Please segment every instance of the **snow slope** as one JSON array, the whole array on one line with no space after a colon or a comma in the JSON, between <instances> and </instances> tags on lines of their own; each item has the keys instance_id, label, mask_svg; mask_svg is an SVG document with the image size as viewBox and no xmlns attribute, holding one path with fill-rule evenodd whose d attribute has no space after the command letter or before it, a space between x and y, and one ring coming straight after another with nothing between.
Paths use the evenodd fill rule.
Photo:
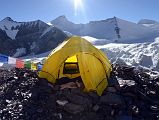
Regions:
<instances>
[{"instance_id":1,"label":"snow slope","mask_svg":"<svg viewBox=\"0 0 159 120\"><path fill-rule=\"evenodd\" d=\"M96 47L102 50L107 54L109 58L112 62L116 62L120 64L125 64L135 66L139 66L139 65L150 68L158 69L159 59L159 37L157 38L156 38L154 42L150 43L145 43L127 44L122 44L110 43L102 46L98 46L98 44Z\"/></svg>"},{"instance_id":2,"label":"snow slope","mask_svg":"<svg viewBox=\"0 0 159 120\"><path fill-rule=\"evenodd\" d=\"M35 55L30 55L23 57L20 58L23 59L26 61L35 59L40 61L44 59L49 55L51 51L46 52L41 54Z\"/></svg>"},{"instance_id":3,"label":"snow slope","mask_svg":"<svg viewBox=\"0 0 159 120\"><path fill-rule=\"evenodd\" d=\"M25 54L26 54L26 48L17 48L15 54L14 53L13 57L17 57L22 55Z\"/></svg>"},{"instance_id":4,"label":"snow slope","mask_svg":"<svg viewBox=\"0 0 159 120\"><path fill-rule=\"evenodd\" d=\"M83 36L81 37L87 40L93 44L94 45L104 45L109 43L113 41L105 39L98 39L93 37L87 36Z\"/></svg>"},{"instance_id":5,"label":"snow slope","mask_svg":"<svg viewBox=\"0 0 159 120\"><path fill-rule=\"evenodd\" d=\"M52 26L51 26L45 30L40 37L41 37L48 33L48 32L52 30L55 31L54 27Z\"/></svg>"}]
</instances>

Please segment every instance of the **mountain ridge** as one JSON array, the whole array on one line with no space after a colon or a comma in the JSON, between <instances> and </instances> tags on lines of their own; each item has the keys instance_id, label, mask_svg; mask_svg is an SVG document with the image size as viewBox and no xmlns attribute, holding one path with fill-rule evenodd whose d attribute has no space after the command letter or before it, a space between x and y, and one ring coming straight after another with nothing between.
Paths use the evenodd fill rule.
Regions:
<instances>
[{"instance_id":1,"label":"mountain ridge","mask_svg":"<svg viewBox=\"0 0 159 120\"><path fill-rule=\"evenodd\" d=\"M0 53L12 56L17 57L30 54L38 54L44 52L45 52L54 48L61 42L65 39L67 38L67 36L64 32L57 28L52 26L50 26L44 22L40 20L31 21L27 22L19 22L15 21L9 17L7 17L0 21L0 41L1 45L2 45L0 49ZM45 42L45 46L43 45Z\"/></svg>"},{"instance_id":2,"label":"mountain ridge","mask_svg":"<svg viewBox=\"0 0 159 120\"><path fill-rule=\"evenodd\" d=\"M46 23L40 20L36 20L27 22L18 22L9 17L7 17L0 21L0 42L2 46L1 45L0 51L1 53L17 57L20 56L31 54L37 54L45 52L50 50L54 48L61 42L69 36L75 35L84 36L88 36L93 37L99 39L94 42L103 45L111 42L124 43L136 43L153 42L155 38L159 36L159 25L157 21L144 19L138 23L135 23L121 19L116 17L110 18L104 20L96 21L91 21L85 24L79 23L81 24L76 24L68 20L66 16L62 15L51 21L49 25ZM145 26L144 23L148 24L147 22L151 23L155 23L151 26ZM20 55L17 54L19 50L24 50L24 53ZM44 42L46 43L46 46L43 46Z\"/></svg>"},{"instance_id":3,"label":"mountain ridge","mask_svg":"<svg viewBox=\"0 0 159 120\"><path fill-rule=\"evenodd\" d=\"M85 24L77 24L70 21L65 17L67 16L61 16L56 18L50 22L52 24L49 24L59 28L64 31L67 31L75 35L84 36L89 36L94 37L100 39L108 39L112 41L112 42L116 41L120 42L131 43L131 41L136 42L152 42L158 35L159 37L159 27L158 30L150 28L141 24L135 23L121 19L116 17L110 18L104 20L96 21L91 21ZM119 33L117 33L116 28L120 28L118 30Z\"/></svg>"}]
</instances>

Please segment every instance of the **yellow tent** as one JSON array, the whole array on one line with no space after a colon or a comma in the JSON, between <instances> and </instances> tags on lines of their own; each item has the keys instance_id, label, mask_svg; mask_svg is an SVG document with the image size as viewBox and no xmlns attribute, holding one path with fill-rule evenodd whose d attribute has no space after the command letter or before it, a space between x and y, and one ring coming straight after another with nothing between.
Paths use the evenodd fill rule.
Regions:
<instances>
[{"instance_id":1,"label":"yellow tent","mask_svg":"<svg viewBox=\"0 0 159 120\"><path fill-rule=\"evenodd\" d=\"M45 62L43 66L42 71L39 72L39 77L41 78L45 78L49 81L53 83L55 83L57 79L64 77L67 77L71 79L76 77L81 76L82 80L84 84L86 92L87 91L96 91L98 95L101 95L104 90L107 86L108 84L107 80L110 75L110 73L112 70L111 64L105 54L100 50L95 47L89 42L86 40L82 38L77 36L73 36L67 40L62 43L50 53Z\"/></svg>"}]
</instances>

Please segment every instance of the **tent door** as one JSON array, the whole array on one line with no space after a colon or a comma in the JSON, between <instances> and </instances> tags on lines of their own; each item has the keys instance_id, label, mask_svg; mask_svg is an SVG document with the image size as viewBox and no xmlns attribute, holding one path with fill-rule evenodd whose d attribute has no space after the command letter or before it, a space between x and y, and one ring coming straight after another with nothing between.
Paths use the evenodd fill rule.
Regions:
<instances>
[{"instance_id":1,"label":"tent door","mask_svg":"<svg viewBox=\"0 0 159 120\"><path fill-rule=\"evenodd\" d=\"M107 86L107 82L105 70L102 63L98 58L91 54L86 53L83 53L79 54L79 66L81 77L85 86L87 91L97 91L98 95L101 95L103 91L106 87Z\"/></svg>"},{"instance_id":2,"label":"tent door","mask_svg":"<svg viewBox=\"0 0 159 120\"><path fill-rule=\"evenodd\" d=\"M77 56L75 55L73 56L72 56L66 59L66 60L62 65L59 70L59 74L58 78L67 77L71 79L75 78L80 76L80 72L78 63Z\"/></svg>"}]
</instances>

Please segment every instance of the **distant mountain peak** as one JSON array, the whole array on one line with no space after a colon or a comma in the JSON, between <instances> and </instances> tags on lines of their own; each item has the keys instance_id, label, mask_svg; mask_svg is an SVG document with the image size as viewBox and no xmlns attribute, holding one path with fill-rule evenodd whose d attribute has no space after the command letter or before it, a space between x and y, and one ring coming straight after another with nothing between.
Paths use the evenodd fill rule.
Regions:
<instances>
[{"instance_id":1,"label":"distant mountain peak","mask_svg":"<svg viewBox=\"0 0 159 120\"><path fill-rule=\"evenodd\" d=\"M111 18L105 19L103 20L91 21L87 23L83 24L77 24L70 21L63 15L51 21L50 25L52 25L64 31L66 31L72 34L82 36L89 36L94 37L100 39L108 39L113 41L129 43L133 43L138 42L136 43L143 42L147 42L154 41L154 38L158 36L159 32L158 30L159 26L155 29L147 28L149 27L142 25L144 24L138 24L125 20L122 19L118 17L114 16ZM148 22L148 20L145 21ZM152 21L150 22L155 22L153 21Z\"/></svg>"},{"instance_id":2,"label":"distant mountain peak","mask_svg":"<svg viewBox=\"0 0 159 120\"><path fill-rule=\"evenodd\" d=\"M54 48L65 39L67 38L67 36L64 32L57 28L52 26L47 25L46 23L40 20L29 21L25 22L17 22L13 20L9 17L3 18L5 19L0 20L0 42L1 46L0 49L0 53L1 53L12 56L17 57L29 54L37 54L43 52L49 51ZM48 44L43 45L45 41Z\"/></svg>"},{"instance_id":3,"label":"distant mountain peak","mask_svg":"<svg viewBox=\"0 0 159 120\"><path fill-rule=\"evenodd\" d=\"M62 15L58 17L54 20L57 20L60 21L58 20L63 21L68 21L68 20L65 15Z\"/></svg>"},{"instance_id":4,"label":"distant mountain peak","mask_svg":"<svg viewBox=\"0 0 159 120\"><path fill-rule=\"evenodd\" d=\"M62 15L57 18L66 19L67 19L65 15Z\"/></svg>"},{"instance_id":5,"label":"distant mountain peak","mask_svg":"<svg viewBox=\"0 0 159 120\"><path fill-rule=\"evenodd\" d=\"M67 25L69 28L73 23L74 25L74 23L68 20L65 15L61 15L63 16L60 16L50 22L50 24L55 25L60 24Z\"/></svg>"},{"instance_id":6,"label":"distant mountain peak","mask_svg":"<svg viewBox=\"0 0 159 120\"><path fill-rule=\"evenodd\" d=\"M35 21L23 22L25 25L26 23L29 24L34 23L35 24L39 23L37 24L46 24L46 23L40 20L33 20Z\"/></svg>"},{"instance_id":7,"label":"distant mountain peak","mask_svg":"<svg viewBox=\"0 0 159 120\"><path fill-rule=\"evenodd\" d=\"M3 21L8 21L15 22L11 17L7 17L2 20Z\"/></svg>"}]
</instances>

